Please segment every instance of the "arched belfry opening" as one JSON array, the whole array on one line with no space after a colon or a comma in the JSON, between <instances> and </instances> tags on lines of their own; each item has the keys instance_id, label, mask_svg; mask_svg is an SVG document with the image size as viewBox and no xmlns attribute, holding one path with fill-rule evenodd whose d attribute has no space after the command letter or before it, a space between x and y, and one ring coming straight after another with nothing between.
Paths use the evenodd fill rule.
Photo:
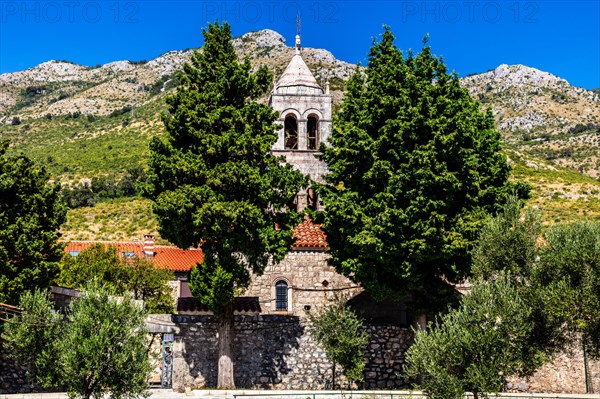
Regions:
<instances>
[{"instance_id":1,"label":"arched belfry opening","mask_svg":"<svg viewBox=\"0 0 600 399\"><path fill-rule=\"evenodd\" d=\"M308 150L318 150L319 142L319 122L318 117L314 115L309 115L307 121L307 146Z\"/></svg>"},{"instance_id":2,"label":"arched belfry opening","mask_svg":"<svg viewBox=\"0 0 600 399\"><path fill-rule=\"evenodd\" d=\"M289 115L285 117L284 123L285 143L285 149L298 149L298 124L296 119L293 115Z\"/></svg>"}]
</instances>

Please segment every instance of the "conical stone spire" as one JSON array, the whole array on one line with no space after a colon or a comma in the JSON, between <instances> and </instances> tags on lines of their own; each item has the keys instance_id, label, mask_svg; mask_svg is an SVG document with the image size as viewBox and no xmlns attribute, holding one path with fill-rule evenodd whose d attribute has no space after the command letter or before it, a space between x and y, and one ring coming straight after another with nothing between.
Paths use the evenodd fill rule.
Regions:
<instances>
[{"instance_id":1,"label":"conical stone spire","mask_svg":"<svg viewBox=\"0 0 600 399\"><path fill-rule=\"evenodd\" d=\"M275 87L275 92L280 92L284 90L288 93L290 93L289 89L291 89L295 87L299 89L304 88L312 88L319 94L323 93L322 89L316 80L308 67L298 51L293 57L278 81ZM306 90L300 90L303 92Z\"/></svg>"},{"instance_id":2,"label":"conical stone spire","mask_svg":"<svg viewBox=\"0 0 600 399\"><path fill-rule=\"evenodd\" d=\"M303 59L300 50L300 36L296 34L295 54L276 84L274 92L282 94L323 94L323 91Z\"/></svg>"}]
</instances>

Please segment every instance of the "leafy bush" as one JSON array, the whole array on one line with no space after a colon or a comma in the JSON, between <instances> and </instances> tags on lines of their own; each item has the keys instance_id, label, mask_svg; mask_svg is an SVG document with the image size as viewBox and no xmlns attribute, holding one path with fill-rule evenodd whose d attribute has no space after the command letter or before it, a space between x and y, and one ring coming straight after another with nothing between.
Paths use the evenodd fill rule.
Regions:
<instances>
[{"instance_id":1,"label":"leafy bush","mask_svg":"<svg viewBox=\"0 0 600 399\"><path fill-rule=\"evenodd\" d=\"M144 258L139 258L135 255L126 257L120 257L115 246L106 246L102 244L96 244L79 253L76 258L65 252L60 265L60 273L57 279L57 283L62 286L79 289L84 288L89 281L95 280L119 295L132 294L134 299L144 300L147 308L151 313L170 313L174 312L173 300L170 295L171 291L168 282L174 277L171 271L156 268Z\"/></svg>"},{"instance_id":2,"label":"leafy bush","mask_svg":"<svg viewBox=\"0 0 600 399\"><path fill-rule=\"evenodd\" d=\"M122 399L148 395L148 378L151 368L146 343L145 310L129 296L118 298L110 297L108 291L93 283L87 286L81 297L72 302L67 313L67 322L53 310L48 296L40 292L23 296L20 302L24 313L9 320L3 337L11 346L13 355L23 363L33 365L36 381L44 388L59 388L66 387L69 398L80 398L85 399L107 397L114 399Z\"/></svg>"},{"instance_id":3,"label":"leafy bush","mask_svg":"<svg viewBox=\"0 0 600 399\"><path fill-rule=\"evenodd\" d=\"M598 130L600 129L600 125L594 124L595 123L590 123L586 125L581 123L580 123L575 126L570 128L567 133L574 134L594 130Z\"/></svg>"},{"instance_id":4,"label":"leafy bush","mask_svg":"<svg viewBox=\"0 0 600 399\"><path fill-rule=\"evenodd\" d=\"M92 177L91 184L85 183L73 187L65 186L61 189L63 199L70 209L89 206L94 206L98 200L113 199L127 197L133 197L139 195L138 185L145 182L147 179L145 171L142 167L134 167L128 169L126 173L121 179L117 180L111 176L106 176Z\"/></svg>"},{"instance_id":5,"label":"leafy bush","mask_svg":"<svg viewBox=\"0 0 600 399\"><path fill-rule=\"evenodd\" d=\"M362 381L362 374L365 364L365 351L368 341L368 335L362 328L362 323L355 313L344 304L341 300L337 299L334 303L327 306L318 313L308 313L308 318L312 324L311 332L315 338L324 348L328 359L333 363L332 376L332 385L335 389L335 368L336 364L342 365L344 373L350 381Z\"/></svg>"},{"instance_id":6,"label":"leafy bush","mask_svg":"<svg viewBox=\"0 0 600 399\"><path fill-rule=\"evenodd\" d=\"M131 106L127 105L120 109L115 110L111 112L110 117L116 117L124 115L131 112L132 108Z\"/></svg>"},{"instance_id":7,"label":"leafy bush","mask_svg":"<svg viewBox=\"0 0 600 399\"><path fill-rule=\"evenodd\" d=\"M83 184L73 188L63 187L61 191L63 199L69 208L72 209L88 206L94 206L97 198L95 194L90 187L88 183Z\"/></svg>"},{"instance_id":8,"label":"leafy bush","mask_svg":"<svg viewBox=\"0 0 600 399\"><path fill-rule=\"evenodd\" d=\"M407 376L419 381L417 385L426 392L431 399L452 399L461 398L467 392L473 392L474 398L479 398L482 394L501 391L508 376L515 375L531 375L533 371L543 363L544 357L535 345L531 346L531 338L535 332L534 309L518 287L512 284L509 277L503 276L493 281L476 284L471 293L464 296L460 308L449 312L434 323L429 325L428 329L415 331L416 335L415 341L406 354L407 364L405 368Z\"/></svg>"}]
</instances>

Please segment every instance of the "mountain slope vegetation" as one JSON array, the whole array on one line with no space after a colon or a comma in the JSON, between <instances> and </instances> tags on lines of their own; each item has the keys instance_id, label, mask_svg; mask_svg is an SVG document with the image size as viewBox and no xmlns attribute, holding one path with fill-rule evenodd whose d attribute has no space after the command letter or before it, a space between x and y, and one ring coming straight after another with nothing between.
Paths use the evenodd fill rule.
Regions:
<instances>
[{"instance_id":1,"label":"mountain slope vegetation","mask_svg":"<svg viewBox=\"0 0 600 399\"><path fill-rule=\"evenodd\" d=\"M147 166L150 139L165 132L160 115L167 110L163 99L177 87L177 72L190 57L192 50L170 51L151 61L117 61L101 66L87 67L64 61L49 61L28 70L0 75L0 140L11 140L10 153L22 152L47 167L53 179L70 188L90 184L94 178L122 179L130 168ZM513 166L512 179L528 181L534 189L528 205L542 208L545 223L600 216L600 92L573 87L566 80L524 65L501 65L494 70L461 78L462 83L481 104L492 109L502 135L506 153ZM132 239L157 230L148 201L133 197L97 201L95 206L71 210L63 230L65 239ZM278 78L293 55L295 49L286 45L284 37L270 29L246 34L233 41L238 56L249 58L254 67L265 64ZM322 87L329 82L336 106L343 95L346 81L357 67L337 59L327 50L304 48L303 57Z\"/></svg>"}]
</instances>

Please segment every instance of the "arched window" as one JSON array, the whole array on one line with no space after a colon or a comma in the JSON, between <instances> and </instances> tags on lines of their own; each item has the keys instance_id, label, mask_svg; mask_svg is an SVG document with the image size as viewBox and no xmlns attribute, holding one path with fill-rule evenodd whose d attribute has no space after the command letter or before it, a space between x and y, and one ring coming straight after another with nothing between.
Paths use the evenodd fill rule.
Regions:
<instances>
[{"instance_id":1,"label":"arched window","mask_svg":"<svg viewBox=\"0 0 600 399\"><path fill-rule=\"evenodd\" d=\"M288 285L286 281L282 280L278 280L275 285L276 303L275 311L288 311Z\"/></svg>"},{"instance_id":2,"label":"arched window","mask_svg":"<svg viewBox=\"0 0 600 399\"><path fill-rule=\"evenodd\" d=\"M311 150L317 150L319 142L318 133L318 119L315 115L310 115L307 120L307 127L308 149Z\"/></svg>"},{"instance_id":3,"label":"arched window","mask_svg":"<svg viewBox=\"0 0 600 399\"><path fill-rule=\"evenodd\" d=\"M297 149L298 145L298 136L297 121L295 117L291 115L285 117L284 125L285 139L285 149Z\"/></svg>"}]
</instances>

